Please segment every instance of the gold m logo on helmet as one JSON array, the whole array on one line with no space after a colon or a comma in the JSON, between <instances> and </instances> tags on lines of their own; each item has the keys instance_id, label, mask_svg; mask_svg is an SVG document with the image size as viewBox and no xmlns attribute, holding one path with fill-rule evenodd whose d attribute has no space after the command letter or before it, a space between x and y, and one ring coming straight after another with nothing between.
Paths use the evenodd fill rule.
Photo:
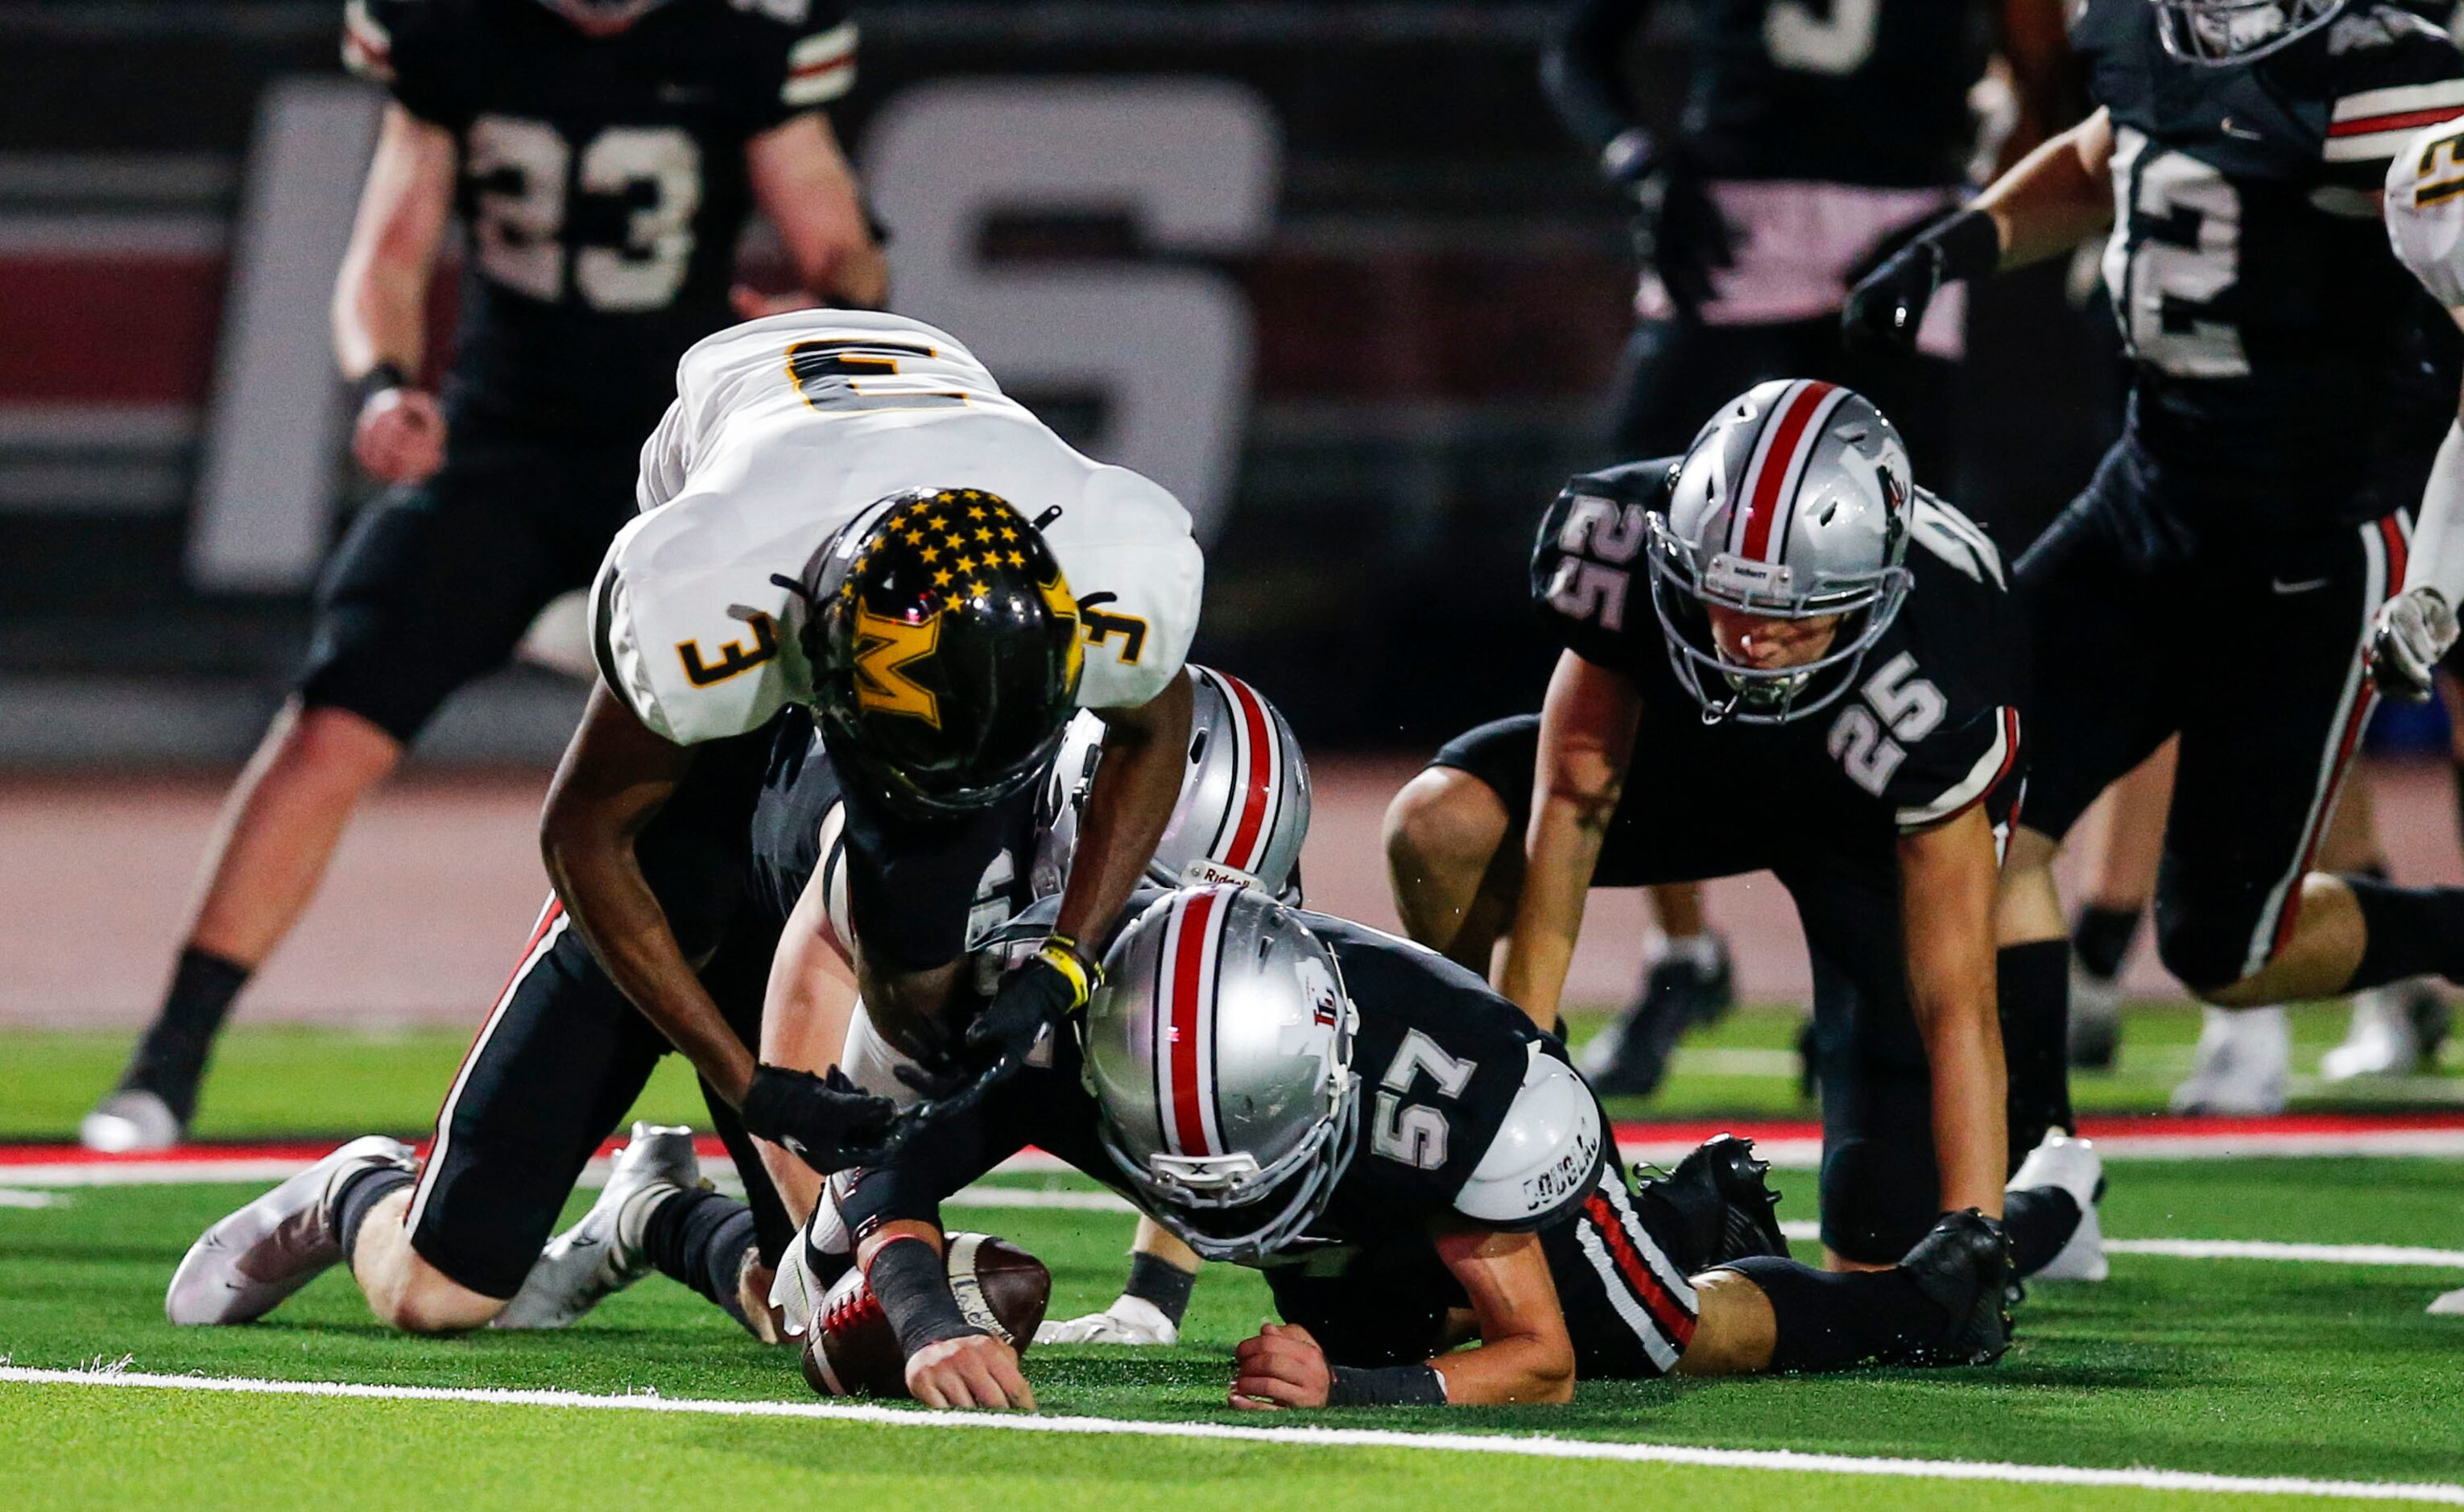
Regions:
<instances>
[{"instance_id":1,"label":"gold m logo on helmet","mask_svg":"<svg viewBox=\"0 0 2464 1512\"><path fill-rule=\"evenodd\" d=\"M941 618L937 612L917 625L899 618L860 610L857 619L857 646L854 658L855 690L859 708L865 712L905 715L919 718L937 731L941 726L935 694L913 680L903 668L934 653L937 645Z\"/></svg>"}]
</instances>

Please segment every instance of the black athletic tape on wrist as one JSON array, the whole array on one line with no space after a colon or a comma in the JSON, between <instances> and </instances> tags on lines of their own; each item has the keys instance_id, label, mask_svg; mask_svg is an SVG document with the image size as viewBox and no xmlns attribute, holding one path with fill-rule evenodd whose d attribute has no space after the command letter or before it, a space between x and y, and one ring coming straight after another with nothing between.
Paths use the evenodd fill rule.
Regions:
<instances>
[{"instance_id":1,"label":"black athletic tape on wrist","mask_svg":"<svg viewBox=\"0 0 2464 1512\"><path fill-rule=\"evenodd\" d=\"M1155 1307L1177 1328L1182 1321L1194 1287L1195 1275L1156 1256L1138 1252L1133 1255L1128 1280L1122 1295L1143 1301Z\"/></svg>"},{"instance_id":2,"label":"black athletic tape on wrist","mask_svg":"<svg viewBox=\"0 0 2464 1512\"><path fill-rule=\"evenodd\" d=\"M1923 239L1936 247L1941 256L1942 280L1946 282L1987 277L1998 270L2002 253L2000 232L1991 216L1980 210L1971 208L1960 210L1925 233Z\"/></svg>"},{"instance_id":3,"label":"black athletic tape on wrist","mask_svg":"<svg viewBox=\"0 0 2464 1512\"><path fill-rule=\"evenodd\" d=\"M925 1347L948 1339L986 1332L965 1321L950 1286L946 1265L939 1253L920 1237L904 1235L878 1248L866 1267L867 1280L904 1352L911 1357Z\"/></svg>"},{"instance_id":4,"label":"black athletic tape on wrist","mask_svg":"<svg viewBox=\"0 0 2464 1512\"><path fill-rule=\"evenodd\" d=\"M373 366L353 384L353 391L360 405L363 406L370 399L383 392L408 386L412 380L402 366L390 361L381 361Z\"/></svg>"},{"instance_id":5,"label":"black athletic tape on wrist","mask_svg":"<svg viewBox=\"0 0 2464 1512\"><path fill-rule=\"evenodd\" d=\"M1375 1369L1332 1366L1328 1395L1328 1406L1443 1406L1446 1402L1443 1380L1434 1366L1423 1364Z\"/></svg>"}]
</instances>

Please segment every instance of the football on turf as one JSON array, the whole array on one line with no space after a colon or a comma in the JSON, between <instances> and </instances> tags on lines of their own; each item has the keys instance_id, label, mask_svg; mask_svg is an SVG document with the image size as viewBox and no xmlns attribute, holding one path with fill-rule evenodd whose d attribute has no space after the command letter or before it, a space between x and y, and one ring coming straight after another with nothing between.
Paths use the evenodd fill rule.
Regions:
<instances>
[{"instance_id":1,"label":"football on turf","mask_svg":"<svg viewBox=\"0 0 2464 1512\"><path fill-rule=\"evenodd\" d=\"M803 1348L804 1377L818 1394L906 1397L905 1354L861 1270L851 1269L830 1289ZM1006 1240L979 1234L950 1234L945 1254L948 1276L960 1309L968 1321L1001 1337L1023 1356L1045 1316L1052 1281L1043 1262Z\"/></svg>"}]
</instances>

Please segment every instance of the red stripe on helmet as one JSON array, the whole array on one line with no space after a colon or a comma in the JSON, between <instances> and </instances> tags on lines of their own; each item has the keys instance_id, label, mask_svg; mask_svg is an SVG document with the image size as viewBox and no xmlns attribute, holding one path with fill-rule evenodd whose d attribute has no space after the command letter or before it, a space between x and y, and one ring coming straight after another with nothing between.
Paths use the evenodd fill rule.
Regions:
<instances>
[{"instance_id":1,"label":"red stripe on helmet","mask_svg":"<svg viewBox=\"0 0 2464 1512\"><path fill-rule=\"evenodd\" d=\"M1769 561L1774 525L1790 501L1782 500L1782 491L1803 445L1815 415L1836 385L1816 381L1804 383L1782 408L1772 440L1748 488L1749 507L1742 555L1752 560Z\"/></svg>"},{"instance_id":2,"label":"red stripe on helmet","mask_svg":"<svg viewBox=\"0 0 2464 1512\"><path fill-rule=\"evenodd\" d=\"M1205 1002L1209 986L1204 967L1213 917L1220 904L1220 894L1209 891L1194 894L1181 906L1170 976L1167 1053L1170 1059L1174 1130L1183 1155L1215 1154L1207 1138L1200 1100L1204 1094L1199 1076L1200 1037L1206 1024Z\"/></svg>"},{"instance_id":3,"label":"red stripe on helmet","mask_svg":"<svg viewBox=\"0 0 2464 1512\"><path fill-rule=\"evenodd\" d=\"M1263 860L1266 842L1266 820L1276 764L1274 756L1271 723L1257 693L1238 677L1224 676L1221 679L1230 695L1244 733L1247 756L1243 778L1243 793L1238 824L1222 860L1226 865L1253 874Z\"/></svg>"}]
</instances>

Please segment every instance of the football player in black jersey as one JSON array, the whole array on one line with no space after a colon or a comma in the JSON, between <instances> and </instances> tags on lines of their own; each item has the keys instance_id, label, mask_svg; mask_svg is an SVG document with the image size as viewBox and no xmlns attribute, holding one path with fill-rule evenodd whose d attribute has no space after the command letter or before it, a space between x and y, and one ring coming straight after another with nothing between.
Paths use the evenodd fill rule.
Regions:
<instances>
[{"instance_id":1,"label":"football player in black jersey","mask_svg":"<svg viewBox=\"0 0 2464 1512\"><path fill-rule=\"evenodd\" d=\"M2005 1237L1974 1212L1945 1217L1895 1269L1830 1276L1787 1260L1759 1165L1743 1140L1715 1139L1667 1176L1630 1187L1595 1100L1557 1044L1479 979L1421 948L1332 916L1287 908L1255 890L1218 887L1140 892L1111 934L1107 977L1077 1033L1055 1036L1048 1065L1021 1074L931 1145L913 1144L892 1166L853 1172L793 1254L788 1327L803 1327L852 1250L907 1351L910 1390L934 1407L1033 1406L1013 1349L959 1314L939 1256L938 1202L1023 1147L1038 1147L1114 1188L1209 1259L1262 1268L1283 1319L1238 1348L1231 1401L1241 1407L1565 1402L1578 1380L1838 1368L1873 1358L1911 1364L1985 1363L2007 1347Z\"/></svg>"},{"instance_id":2,"label":"football player in black jersey","mask_svg":"<svg viewBox=\"0 0 2464 1512\"><path fill-rule=\"evenodd\" d=\"M2136 370L2127 427L2081 495L2017 564L2018 590L2033 622L2032 781L2004 921L2007 940L2058 941L2062 930L2048 864L2062 835L2100 790L2178 732L2178 772L2156 902L2159 953L2169 971L2204 1001L2229 1008L2336 996L2430 973L2464 977L2464 891L2409 888L2310 869L2376 690L2363 651L2377 625L2418 609L2404 585L2410 526L2456 393L2451 333L2391 252L2377 204L2389 161L2415 129L2464 115L2464 57L2443 33L2408 11L2365 0L2088 0L2072 26L2099 109L1859 287L1844 316L1851 332L1901 340L1940 284L2057 254L2110 228L2103 268ZM2376 674L2403 687L2401 671L2383 659Z\"/></svg>"},{"instance_id":3,"label":"football player in black jersey","mask_svg":"<svg viewBox=\"0 0 2464 1512\"><path fill-rule=\"evenodd\" d=\"M353 452L391 491L362 514L324 578L305 672L230 800L207 885L159 1016L81 1133L98 1149L153 1148L176 1142L190 1118L211 1041L236 994L304 909L359 797L384 776L453 690L503 662L544 603L588 583L612 534L632 515L637 449L670 402L678 356L700 336L780 303L880 303L887 274L824 107L852 82L856 30L840 0L349 0L342 41L346 62L390 96L333 304L336 353L362 398ZM448 217L458 214L470 236L453 364L441 398L422 383L429 286ZM738 232L757 203L777 229L803 289L780 302L731 287Z\"/></svg>"},{"instance_id":4,"label":"football player in black jersey","mask_svg":"<svg viewBox=\"0 0 2464 1512\"><path fill-rule=\"evenodd\" d=\"M1530 588L1562 651L1541 713L1485 725L1453 741L1397 798L1386 822L1397 909L1414 936L1474 970L1495 962L1499 988L1542 1025L1554 1019L1589 890L1771 869L1794 899L1813 957L1824 1133L1822 1236L1837 1263L1890 1264L1944 1213L1973 1208L2002 1217L2005 1175L2067 1109L2026 1105L2007 1111L1993 925L2000 847L2021 795L2016 622L1996 547L1971 521L1914 486L1900 438L1871 403L1833 383L1790 380L1762 384L1721 408L1685 454L1573 478L1543 517ZM2016 1255L2028 1270L2048 1261L2084 1227L2076 1201L2012 1201ZM2013 1033L2013 1055L2061 1054L2057 1024L2047 1046Z\"/></svg>"},{"instance_id":5,"label":"football player in black jersey","mask_svg":"<svg viewBox=\"0 0 2464 1512\"><path fill-rule=\"evenodd\" d=\"M1684 7L1694 26L1683 108L1639 97L1628 55L1658 9L1650 0L1573 0L1544 57L1544 84L1560 119L1637 208L1636 240L1645 267L1612 437L1617 458L1669 456L1690 443L1706 399L1784 376L1820 377L1864 392L1900 425L1921 476L1951 477L1952 376L1962 339L1959 309L1936 309L1915 352L1844 350L1836 317L1855 274L1969 192L1979 130L1969 98L1998 40L2018 97L2019 120L2003 149L2025 151L2057 121L2066 55L2056 0L1710 0ZM1635 1002L1586 1049L1585 1072L1606 1096L1655 1091L1679 1035L1734 1001L1726 945L1705 927L1698 887L1675 883L1650 890L1658 925Z\"/></svg>"}]
</instances>

